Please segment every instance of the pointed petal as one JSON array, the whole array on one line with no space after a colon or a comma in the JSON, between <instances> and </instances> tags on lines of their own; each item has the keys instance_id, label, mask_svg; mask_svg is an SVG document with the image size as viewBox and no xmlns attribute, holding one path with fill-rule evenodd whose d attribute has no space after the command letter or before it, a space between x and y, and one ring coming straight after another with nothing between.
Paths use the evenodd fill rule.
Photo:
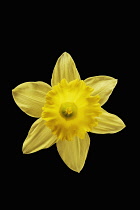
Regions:
<instances>
[{"instance_id":1,"label":"pointed petal","mask_svg":"<svg viewBox=\"0 0 140 210\"><path fill-rule=\"evenodd\" d=\"M16 104L18 105L20 109L30 116L39 118L41 116L42 108L44 105L46 100L45 96L46 97L47 92L51 90L52 89L51 86L46 83L39 81L37 82L26 82L19 85L14 89L12 90L12 94Z\"/></svg>"},{"instance_id":2,"label":"pointed petal","mask_svg":"<svg viewBox=\"0 0 140 210\"><path fill-rule=\"evenodd\" d=\"M40 150L43 149L47 148L51 146L55 143L56 143L56 136L54 136L49 128L45 125L45 121L40 118L41 119L36 120L31 127L27 136L23 144L22 150L24 154L27 154L35 152Z\"/></svg>"},{"instance_id":3,"label":"pointed petal","mask_svg":"<svg viewBox=\"0 0 140 210\"><path fill-rule=\"evenodd\" d=\"M102 109L102 113L98 118L97 116L98 124L98 125L92 129L93 130L89 132L100 134L115 133L121 131L124 127L125 129L125 125L123 121L117 116L113 114L109 113L106 111Z\"/></svg>"},{"instance_id":4,"label":"pointed petal","mask_svg":"<svg viewBox=\"0 0 140 210\"><path fill-rule=\"evenodd\" d=\"M64 78L69 82L76 79L80 79L80 76L77 69L75 64L74 61L70 55L71 54L69 54L65 52L65 53L62 54L58 59L55 66L53 71L52 78L51 82L52 86L56 85Z\"/></svg>"},{"instance_id":5,"label":"pointed petal","mask_svg":"<svg viewBox=\"0 0 140 210\"><path fill-rule=\"evenodd\" d=\"M86 84L94 89L93 93L90 95L94 95L92 96L99 94L100 96L100 101L99 101L101 105L105 104L105 103L108 99L111 94L117 83L117 79L112 78L114 77L104 76L94 76L96 77L92 77L85 79L87 80L84 80Z\"/></svg>"},{"instance_id":6,"label":"pointed petal","mask_svg":"<svg viewBox=\"0 0 140 210\"><path fill-rule=\"evenodd\" d=\"M77 136L74 140L70 141L65 140L61 140L56 143L58 152L62 159L69 168L77 172L80 172L82 169L84 165L85 161L87 157L88 152L90 143L90 139L88 134L86 132L85 139L79 139Z\"/></svg>"}]
</instances>

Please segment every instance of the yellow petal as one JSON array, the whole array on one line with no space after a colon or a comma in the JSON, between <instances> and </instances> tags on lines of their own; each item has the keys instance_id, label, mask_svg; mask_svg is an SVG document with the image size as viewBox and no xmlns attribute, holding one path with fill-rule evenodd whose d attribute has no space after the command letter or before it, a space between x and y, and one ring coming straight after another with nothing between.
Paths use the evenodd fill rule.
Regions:
<instances>
[{"instance_id":1,"label":"yellow petal","mask_svg":"<svg viewBox=\"0 0 140 210\"><path fill-rule=\"evenodd\" d=\"M125 126L124 122L117 116L113 114L109 113L106 111L102 109L102 113L98 118L97 116L98 124L98 125L92 129L93 130L89 132L100 134L115 133L121 131Z\"/></svg>"},{"instance_id":2,"label":"yellow petal","mask_svg":"<svg viewBox=\"0 0 140 210\"><path fill-rule=\"evenodd\" d=\"M94 76L96 77L92 77L85 79L87 80L84 80L86 84L94 89L92 94L91 95L93 96L98 94L99 96L100 94L100 101L99 101L101 105L105 104L105 103L108 99L111 94L117 83L117 79L112 78L114 77L104 76Z\"/></svg>"},{"instance_id":3,"label":"yellow petal","mask_svg":"<svg viewBox=\"0 0 140 210\"><path fill-rule=\"evenodd\" d=\"M75 139L71 141L63 140L61 140L56 143L58 152L62 159L69 168L77 172L80 172L82 169L84 165L85 161L87 157L89 147L90 143L90 139L87 133L86 132L85 139L80 139L77 137L75 137Z\"/></svg>"},{"instance_id":4,"label":"yellow petal","mask_svg":"<svg viewBox=\"0 0 140 210\"><path fill-rule=\"evenodd\" d=\"M40 150L43 149L47 148L51 146L55 143L56 143L56 136L53 135L50 129L46 126L45 121L40 118L41 119L36 120L31 127L27 136L23 144L23 146L22 150L24 154L27 154L35 152Z\"/></svg>"},{"instance_id":5,"label":"yellow petal","mask_svg":"<svg viewBox=\"0 0 140 210\"><path fill-rule=\"evenodd\" d=\"M69 82L76 79L80 79L80 76L77 69L75 64L74 61L70 55L71 54L69 54L65 52L65 53L62 54L58 59L55 66L53 71L52 78L51 82L52 86L56 85L64 78Z\"/></svg>"},{"instance_id":6,"label":"yellow petal","mask_svg":"<svg viewBox=\"0 0 140 210\"><path fill-rule=\"evenodd\" d=\"M39 81L37 82L26 82L19 85L14 89L12 90L12 94L14 99L16 103L22 111L23 111L30 116L39 118L41 115L43 105L44 106L46 99L45 99L47 92L51 90L51 86L50 86L46 83Z\"/></svg>"}]
</instances>

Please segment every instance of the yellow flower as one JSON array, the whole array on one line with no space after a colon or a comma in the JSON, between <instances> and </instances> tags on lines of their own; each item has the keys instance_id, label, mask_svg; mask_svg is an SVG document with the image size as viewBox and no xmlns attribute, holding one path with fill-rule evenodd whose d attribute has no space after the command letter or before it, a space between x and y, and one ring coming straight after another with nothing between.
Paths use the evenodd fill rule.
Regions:
<instances>
[{"instance_id":1,"label":"yellow flower","mask_svg":"<svg viewBox=\"0 0 140 210\"><path fill-rule=\"evenodd\" d=\"M65 52L58 59L54 68L51 81L51 86L41 81L35 82L26 82L19 85L14 89L12 91L13 97L17 105L27 114L33 117L39 118L33 123L25 140L22 149L24 154L32 153L49 147L56 143L58 152L62 159L69 168L77 172L81 171L84 165L87 155L90 143L90 139L87 132L102 134L111 133L115 133L123 129L125 125L119 117L106 111L101 107L108 99L117 83L117 80L108 76L97 76L88 78L84 80L81 80L78 71L72 58L69 54Z\"/></svg>"}]
</instances>

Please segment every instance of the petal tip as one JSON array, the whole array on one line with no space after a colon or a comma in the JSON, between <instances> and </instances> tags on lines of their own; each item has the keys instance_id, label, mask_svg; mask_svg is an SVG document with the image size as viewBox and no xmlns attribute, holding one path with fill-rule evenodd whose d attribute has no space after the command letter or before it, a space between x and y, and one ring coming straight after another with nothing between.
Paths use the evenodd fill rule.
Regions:
<instances>
[{"instance_id":1,"label":"petal tip","mask_svg":"<svg viewBox=\"0 0 140 210\"><path fill-rule=\"evenodd\" d=\"M28 148L27 150L26 147L25 148L23 143L22 152L24 154L28 154L33 153L33 152L29 150L28 152Z\"/></svg>"},{"instance_id":2,"label":"petal tip","mask_svg":"<svg viewBox=\"0 0 140 210\"><path fill-rule=\"evenodd\" d=\"M23 148L22 150L23 155L24 154L29 154L27 153L26 152Z\"/></svg>"},{"instance_id":3,"label":"petal tip","mask_svg":"<svg viewBox=\"0 0 140 210\"><path fill-rule=\"evenodd\" d=\"M15 87L13 90L12 88L12 96L16 104L16 96L17 92Z\"/></svg>"},{"instance_id":4,"label":"petal tip","mask_svg":"<svg viewBox=\"0 0 140 210\"><path fill-rule=\"evenodd\" d=\"M117 84L118 83L118 79L114 78L114 83Z\"/></svg>"},{"instance_id":5,"label":"petal tip","mask_svg":"<svg viewBox=\"0 0 140 210\"><path fill-rule=\"evenodd\" d=\"M15 92L15 89L16 88L12 89L12 96Z\"/></svg>"},{"instance_id":6,"label":"petal tip","mask_svg":"<svg viewBox=\"0 0 140 210\"><path fill-rule=\"evenodd\" d=\"M71 55L65 51L62 55Z\"/></svg>"},{"instance_id":7,"label":"petal tip","mask_svg":"<svg viewBox=\"0 0 140 210\"><path fill-rule=\"evenodd\" d=\"M28 154L25 148L25 143L23 143L22 150L23 155L24 154Z\"/></svg>"},{"instance_id":8,"label":"petal tip","mask_svg":"<svg viewBox=\"0 0 140 210\"><path fill-rule=\"evenodd\" d=\"M28 148L26 138L24 142L23 141L22 150L23 155L24 154L28 154L32 153Z\"/></svg>"},{"instance_id":9,"label":"petal tip","mask_svg":"<svg viewBox=\"0 0 140 210\"><path fill-rule=\"evenodd\" d=\"M66 52L65 52L61 54L63 55L60 56L60 58L63 57L67 57L67 58L72 56L68 53Z\"/></svg>"},{"instance_id":10,"label":"petal tip","mask_svg":"<svg viewBox=\"0 0 140 210\"><path fill-rule=\"evenodd\" d=\"M117 128L119 129L111 133L112 134L117 133L123 130L126 126L122 120L122 125L121 123L120 128Z\"/></svg>"},{"instance_id":11,"label":"petal tip","mask_svg":"<svg viewBox=\"0 0 140 210\"><path fill-rule=\"evenodd\" d=\"M123 122L122 130L123 129L126 127L126 124Z\"/></svg>"}]
</instances>

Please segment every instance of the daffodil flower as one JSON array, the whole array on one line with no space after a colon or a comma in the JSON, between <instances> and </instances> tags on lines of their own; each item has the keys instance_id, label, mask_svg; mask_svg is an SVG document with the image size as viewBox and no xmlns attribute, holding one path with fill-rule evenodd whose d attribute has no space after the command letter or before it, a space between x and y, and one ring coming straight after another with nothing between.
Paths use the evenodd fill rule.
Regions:
<instances>
[{"instance_id":1,"label":"daffodil flower","mask_svg":"<svg viewBox=\"0 0 140 210\"><path fill-rule=\"evenodd\" d=\"M26 82L19 85L14 89L12 91L13 97L19 108L31 117L39 118L33 123L23 144L23 153L26 154L32 153L49 147L56 143L58 152L62 159L69 168L77 172L81 171L85 163L90 145L90 138L87 132L100 134L115 133L123 129L125 125L119 117L104 110L101 106L105 104L117 83L117 80L108 76L96 76L81 80L75 64L70 54L64 52L58 59L54 68L51 81L51 87L49 84L40 81L36 82Z\"/></svg>"}]
</instances>

